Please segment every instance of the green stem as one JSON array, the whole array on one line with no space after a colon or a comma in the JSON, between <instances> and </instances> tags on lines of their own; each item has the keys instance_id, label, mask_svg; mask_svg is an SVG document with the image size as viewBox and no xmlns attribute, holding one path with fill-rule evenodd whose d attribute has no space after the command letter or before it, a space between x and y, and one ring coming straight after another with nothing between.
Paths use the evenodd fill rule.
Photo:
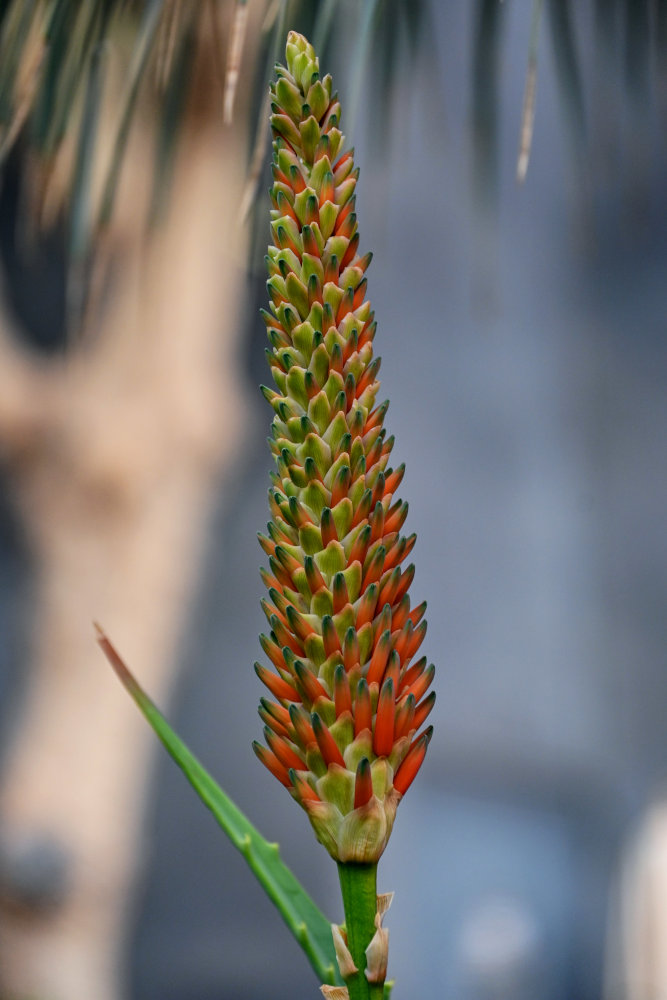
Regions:
<instances>
[{"instance_id":1,"label":"green stem","mask_svg":"<svg viewBox=\"0 0 667 1000\"><path fill-rule=\"evenodd\" d=\"M346 981L349 992L350 1000L383 1000L383 984L368 983L364 972L366 965L366 949L375 933L375 919L377 904L377 863L367 864L339 863L338 868L343 900L348 947L358 971Z\"/></svg>"}]
</instances>

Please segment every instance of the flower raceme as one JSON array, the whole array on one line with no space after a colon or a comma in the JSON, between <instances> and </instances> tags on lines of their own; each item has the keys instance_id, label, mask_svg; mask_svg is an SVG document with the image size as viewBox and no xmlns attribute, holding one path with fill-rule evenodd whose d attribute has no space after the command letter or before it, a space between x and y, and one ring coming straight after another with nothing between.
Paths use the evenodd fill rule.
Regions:
<instances>
[{"instance_id":1,"label":"flower raceme","mask_svg":"<svg viewBox=\"0 0 667 1000\"><path fill-rule=\"evenodd\" d=\"M380 359L373 356L374 317L366 296L366 272L372 255L360 255L354 196L358 172L339 128L340 106L329 75L321 78L314 50L302 36L289 32L286 67L279 66L272 90L273 174L271 225L273 241L267 255L271 312L263 312L271 347L267 353L277 391L262 388L275 413L270 444L277 466L268 495L272 519L260 541L270 563L262 573L269 595L262 603L271 631L259 639L273 670L256 663L256 671L272 696L259 704L267 745L253 743L257 756L306 810L319 840L338 862L376 862L387 844L398 805L424 760L433 727L420 731L434 704L435 693L427 694L435 669L422 658L413 663L426 631L425 602L412 610L408 593L415 567L402 568L416 537L401 535L408 504L394 497L405 470L388 466L393 440L382 427L388 403L376 404Z\"/></svg>"}]
</instances>

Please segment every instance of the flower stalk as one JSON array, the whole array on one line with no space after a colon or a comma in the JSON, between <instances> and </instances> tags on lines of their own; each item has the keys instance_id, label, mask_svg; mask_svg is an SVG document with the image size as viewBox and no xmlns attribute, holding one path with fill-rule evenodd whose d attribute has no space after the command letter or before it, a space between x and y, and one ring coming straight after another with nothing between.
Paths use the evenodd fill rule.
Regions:
<instances>
[{"instance_id":1,"label":"flower stalk","mask_svg":"<svg viewBox=\"0 0 667 1000\"><path fill-rule=\"evenodd\" d=\"M367 962L367 950L376 933L377 899L377 864L346 864L340 863L338 869L344 908L347 946L357 971L345 978L350 1000L383 1000L384 974L378 982L370 982L366 976Z\"/></svg>"}]
</instances>

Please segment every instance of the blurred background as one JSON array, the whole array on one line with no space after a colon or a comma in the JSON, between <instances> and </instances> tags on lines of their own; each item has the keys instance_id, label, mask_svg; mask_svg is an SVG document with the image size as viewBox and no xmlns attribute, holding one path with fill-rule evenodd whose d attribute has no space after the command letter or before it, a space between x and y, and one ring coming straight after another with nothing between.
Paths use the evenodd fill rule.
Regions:
<instances>
[{"instance_id":1,"label":"blurred background","mask_svg":"<svg viewBox=\"0 0 667 1000\"><path fill-rule=\"evenodd\" d=\"M262 628L259 531L267 521L269 407L264 402L263 255L268 238L266 84L289 27L304 31L316 42L343 100L343 127L362 167L357 200L363 250L375 251L369 281L396 461L407 461L408 531L417 531L415 599L430 603L425 651L438 667L434 740L380 865L380 890L397 892L388 923L395 999L423 996L453 1000L663 1000L667 993L667 616L665 271L667 263L667 5L661 0L468 0L375 0L47 3L0 3L0 459L0 997L4 1000L298 1000L317 995L315 978L272 906L118 685L94 644L91 621L98 620L189 745L265 835L281 842L283 856L332 920L342 919L336 872L298 808L251 754L261 687L252 669Z\"/></svg>"}]
</instances>

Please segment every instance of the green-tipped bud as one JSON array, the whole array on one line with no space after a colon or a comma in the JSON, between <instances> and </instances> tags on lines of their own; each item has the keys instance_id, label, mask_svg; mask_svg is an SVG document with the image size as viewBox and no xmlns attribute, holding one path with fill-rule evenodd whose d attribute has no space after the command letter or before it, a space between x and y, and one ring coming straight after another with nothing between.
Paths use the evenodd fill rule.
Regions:
<instances>
[{"instance_id":1,"label":"green-tipped bud","mask_svg":"<svg viewBox=\"0 0 667 1000\"><path fill-rule=\"evenodd\" d=\"M286 55L287 71L299 86L302 104L308 104L311 88L319 80L319 62L312 45L306 40L304 36L294 31L289 31L286 47ZM283 68L279 67L278 72Z\"/></svg>"}]
</instances>

